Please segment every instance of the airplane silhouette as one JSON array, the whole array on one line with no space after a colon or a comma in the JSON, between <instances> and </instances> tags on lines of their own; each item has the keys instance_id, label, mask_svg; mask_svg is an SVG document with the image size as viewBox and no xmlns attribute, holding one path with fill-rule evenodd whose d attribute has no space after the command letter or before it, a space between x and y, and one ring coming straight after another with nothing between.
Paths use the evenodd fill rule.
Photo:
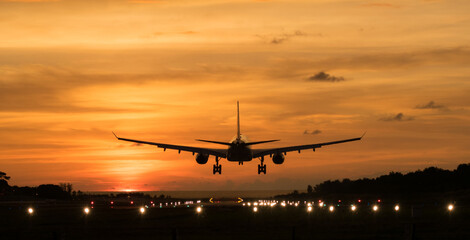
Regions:
<instances>
[{"instance_id":1,"label":"airplane silhouette","mask_svg":"<svg viewBox=\"0 0 470 240\"><path fill-rule=\"evenodd\" d=\"M216 156L215 157L216 164L213 165L213 174L220 173L221 175L222 167L219 163L220 159L225 158L229 161L234 162L238 162L240 166L245 162L251 161L252 159L259 158L261 164L258 165L258 174L262 173L266 174L266 166L264 163L264 157L268 155L271 157L274 164L282 164L285 159L286 152L297 151L300 153L301 150L312 149L314 150L323 146L361 140L365 133L361 137L342 140L329 142L285 147L264 149L251 149L252 144L253 145L272 142L280 140L270 140L253 142L249 142L246 137L240 133L239 104L237 100L237 134L229 143L217 141L196 139L198 141L229 146L227 149L220 149L204 148L169 144L137 140L119 137L113 132L114 136L119 140L133 142L141 144L155 145L165 151L167 149L173 149L178 150L178 154L182 151L192 152L193 156L197 152L196 159L197 164L206 164L210 155Z\"/></svg>"}]
</instances>

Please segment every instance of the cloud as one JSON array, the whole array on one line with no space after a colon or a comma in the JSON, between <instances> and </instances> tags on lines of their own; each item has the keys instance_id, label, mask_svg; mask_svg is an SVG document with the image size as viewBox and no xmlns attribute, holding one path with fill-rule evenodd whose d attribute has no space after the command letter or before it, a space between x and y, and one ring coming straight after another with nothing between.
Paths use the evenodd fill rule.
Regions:
<instances>
[{"instance_id":1,"label":"cloud","mask_svg":"<svg viewBox=\"0 0 470 240\"><path fill-rule=\"evenodd\" d=\"M92 72L81 69L66 68L36 64L14 66L0 65L0 71L3 75L0 79L0 107L1 111L14 112L117 112L140 111L137 109L126 109L118 107L113 108L90 105L86 106L73 99L73 93L77 90L88 87L96 87L126 85L132 86L156 82L162 82L175 81L188 82L195 79L207 81L211 81L214 77L231 72L243 73L243 69L227 66L215 65L199 65L192 68L187 68L179 69L175 68L169 69L164 68L154 70L153 72L137 73L110 73L109 71L97 72Z\"/></svg>"},{"instance_id":2,"label":"cloud","mask_svg":"<svg viewBox=\"0 0 470 240\"><path fill-rule=\"evenodd\" d=\"M322 71L314 75L309 77L308 80L311 81L328 82L337 82L346 80L343 78L345 77L337 77L326 73Z\"/></svg>"},{"instance_id":3,"label":"cloud","mask_svg":"<svg viewBox=\"0 0 470 240\"><path fill-rule=\"evenodd\" d=\"M431 101L426 104L422 105L418 105L414 108L419 109L446 109L446 107L445 106L436 104L434 101Z\"/></svg>"},{"instance_id":4,"label":"cloud","mask_svg":"<svg viewBox=\"0 0 470 240\"><path fill-rule=\"evenodd\" d=\"M277 35L255 35L258 37L262 39L270 44L281 44L295 37L308 36L308 34L302 31L298 30L297 30L292 33L285 33Z\"/></svg>"},{"instance_id":5,"label":"cloud","mask_svg":"<svg viewBox=\"0 0 470 240\"><path fill-rule=\"evenodd\" d=\"M405 52L384 53L372 54L365 54L359 53L349 56L317 58L303 58L299 57L291 58L284 58L276 60L268 73L271 78L300 78L313 69L342 70L351 70L355 71L364 70L386 70L399 69L403 70L407 69L411 69L422 66L433 66L446 65L465 64L470 61L470 48L466 47L457 47L455 48L444 48L432 50L425 50Z\"/></svg>"},{"instance_id":6,"label":"cloud","mask_svg":"<svg viewBox=\"0 0 470 240\"><path fill-rule=\"evenodd\" d=\"M315 130L314 130L310 132L308 131L310 130L305 130L303 134L309 134L316 135L322 133L322 131L317 129Z\"/></svg>"},{"instance_id":7,"label":"cloud","mask_svg":"<svg viewBox=\"0 0 470 240\"><path fill-rule=\"evenodd\" d=\"M322 133L322 131L317 129L313 131L310 133L314 135Z\"/></svg>"},{"instance_id":8,"label":"cloud","mask_svg":"<svg viewBox=\"0 0 470 240\"><path fill-rule=\"evenodd\" d=\"M410 116L406 116L402 113L399 113L393 116L385 117L378 120L382 121L409 121L414 120L414 117Z\"/></svg>"}]
</instances>

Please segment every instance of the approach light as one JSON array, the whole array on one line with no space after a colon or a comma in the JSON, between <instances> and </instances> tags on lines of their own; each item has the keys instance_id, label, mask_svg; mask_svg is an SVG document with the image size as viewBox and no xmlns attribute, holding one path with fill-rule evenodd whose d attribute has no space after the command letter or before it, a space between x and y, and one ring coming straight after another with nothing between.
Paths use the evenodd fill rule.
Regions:
<instances>
[{"instance_id":1,"label":"approach light","mask_svg":"<svg viewBox=\"0 0 470 240\"><path fill-rule=\"evenodd\" d=\"M202 211L202 207L198 206L196 209L197 214L198 213L201 213Z\"/></svg>"},{"instance_id":2,"label":"approach light","mask_svg":"<svg viewBox=\"0 0 470 240\"><path fill-rule=\"evenodd\" d=\"M299 204L297 203L293 204L296 206L294 207L298 207Z\"/></svg>"},{"instance_id":3,"label":"approach light","mask_svg":"<svg viewBox=\"0 0 470 240\"><path fill-rule=\"evenodd\" d=\"M247 204L243 203L242 206L245 206Z\"/></svg>"},{"instance_id":4,"label":"approach light","mask_svg":"<svg viewBox=\"0 0 470 240\"><path fill-rule=\"evenodd\" d=\"M282 207L285 207L286 205L285 201L284 203L283 201L281 204Z\"/></svg>"},{"instance_id":5,"label":"approach light","mask_svg":"<svg viewBox=\"0 0 470 240\"><path fill-rule=\"evenodd\" d=\"M449 204L447 208L449 212L450 211L453 211L454 207L454 205L453 204Z\"/></svg>"},{"instance_id":6,"label":"approach light","mask_svg":"<svg viewBox=\"0 0 470 240\"><path fill-rule=\"evenodd\" d=\"M378 210L378 206L376 205L373 206L373 211L377 211Z\"/></svg>"},{"instance_id":7,"label":"approach light","mask_svg":"<svg viewBox=\"0 0 470 240\"><path fill-rule=\"evenodd\" d=\"M34 213L34 209L30 207L30 209L29 207L27 211L30 215Z\"/></svg>"},{"instance_id":8,"label":"approach light","mask_svg":"<svg viewBox=\"0 0 470 240\"><path fill-rule=\"evenodd\" d=\"M258 206L258 203L256 202L253 203L254 206Z\"/></svg>"},{"instance_id":9,"label":"approach light","mask_svg":"<svg viewBox=\"0 0 470 240\"><path fill-rule=\"evenodd\" d=\"M312 206L312 203L308 203L307 206Z\"/></svg>"},{"instance_id":10,"label":"approach light","mask_svg":"<svg viewBox=\"0 0 470 240\"><path fill-rule=\"evenodd\" d=\"M334 210L334 206L330 206L329 209L330 212L333 212Z\"/></svg>"},{"instance_id":11,"label":"approach light","mask_svg":"<svg viewBox=\"0 0 470 240\"><path fill-rule=\"evenodd\" d=\"M351 211L354 211L352 212L356 211L357 207L354 205L351 206Z\"/></svg>"},{"instance_id":12,"label":"approach light","mask_svg":"<svg viewBox=\"0 0 470 240\"><path fill-rule=\"evenodd\" d=\"M312 206L308 206L307 210L308 212L312 212L313 209Z\"/></svg>"},{"instance_id":13,"label":"approach light","mask_svg":"<svg viewBox=\"0 0 470 240\"><path fill-rule=\"evenodd\" d=\"M400 208L399 205L395 205L394 209L395 211L399 211Z\"/></svg>"},{"instance_id":14,"label":"approach light","mask_svg":"<svg viewBox=\"0 0 470 240\"><path fill-rule=\"evenodd\" d=\"M84 213L87 214L90 212L90 209L87 207L84 208Z\"/></svg>"},{"instance_id":15,"label":"approach light","mask_svg":"<svg viewBox=\"0 0 470 240\"><path fill-rule=\"evenodd\" d=\"M323 201L322 203L321 201L319 204L320 207L323 207L324 205Z\"/></svg>"},{"instance_id":16,"label":"approach light","mask_svg":"<svg viewBox=\"0 0 470 240\"><path fill-rule=\"evenodd\" d=\"M251 206L251 203L249 202L246 204L249 206Z\"/></svg>"},{"instance_id":17,"label":"approach light","mask_svg":"<svg viewBox=\"0 0 470 240\"><path fill-rule=\"evenodd\" d=\"M257 212L258 210L259 209L255 206L253 209L254 212Z\"/></svg>"},{"instance_id":18,"label":"approach light","mask_svg":"<svg viewBox=\"0 0 470 240\"><path fill-rule=\"evenodd\" d=\"M145 208L143 207L140 208L140 213L143 214L145 213Z\"/></svg>"}]
</instances>

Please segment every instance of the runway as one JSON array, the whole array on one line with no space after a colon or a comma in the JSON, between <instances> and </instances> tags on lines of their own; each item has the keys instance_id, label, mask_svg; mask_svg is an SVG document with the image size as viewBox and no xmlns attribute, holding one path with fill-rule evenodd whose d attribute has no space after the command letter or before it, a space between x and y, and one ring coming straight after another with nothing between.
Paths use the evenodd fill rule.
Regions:
<instances>
[{"instance_id":1,"label":"runway","mask_svg":"<svg viewBox=\"0 0 470 240\"><path fill-rule=\"evenodd\" d=\"M15 203L1 203L0 212L2 217L0 230L7 239L176 239L332 239L468 239L470 235L468 227L469 206L464 204L455 204L450 210L448 205L436 205L432 203L425 203L417 205L397 204L384 200L372 202L351 203L341 202L323 202L323 208L318 201L251 200L238 203L234 202L211 203L207 201L189 200L162 202L142 202L130 200L127 205L123 202L104 203L99 201L74 203L58 202ZM30 214L29 208L33 209Z\"/></svg>"}]
</instances>

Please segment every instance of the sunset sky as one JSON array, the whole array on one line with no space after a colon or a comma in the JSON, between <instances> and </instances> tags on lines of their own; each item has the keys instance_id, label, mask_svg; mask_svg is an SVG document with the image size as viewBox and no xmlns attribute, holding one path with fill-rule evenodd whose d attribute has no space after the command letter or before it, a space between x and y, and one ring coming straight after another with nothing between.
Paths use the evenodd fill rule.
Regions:
<instances>
[{"instance_id":1,"label":"sunset sky","mask_svg":"<svg viewBox=\"0 0 470 240\"><path fill-rule=\"evenodd\" d=\"M431 166L452 169L470 160L470 2L466 0L369 0L288 0L284 1L222 0L114 0L0 1L0 170L11 176L10 185L31 186L48 183L69 182L82 191L162 190L258 190L300 189L331 179L374 177L394 171L407 172ZM236 100L240 101L241 131L253 141L278 139L282 141L256 147L276 147L329 141L366 135L362 141L324 147L319 150L288 153L284 165L275 165L268 158L266 175L257 175L258 160L240 165L222 160L223 175L212 175L213 156L206 165L198 165L191 154L117 141L111 131L123 137L174 144L207 147L222 147L194 141L195 138L228 141L236 134Z\"/></svg>"}]
</instances>

